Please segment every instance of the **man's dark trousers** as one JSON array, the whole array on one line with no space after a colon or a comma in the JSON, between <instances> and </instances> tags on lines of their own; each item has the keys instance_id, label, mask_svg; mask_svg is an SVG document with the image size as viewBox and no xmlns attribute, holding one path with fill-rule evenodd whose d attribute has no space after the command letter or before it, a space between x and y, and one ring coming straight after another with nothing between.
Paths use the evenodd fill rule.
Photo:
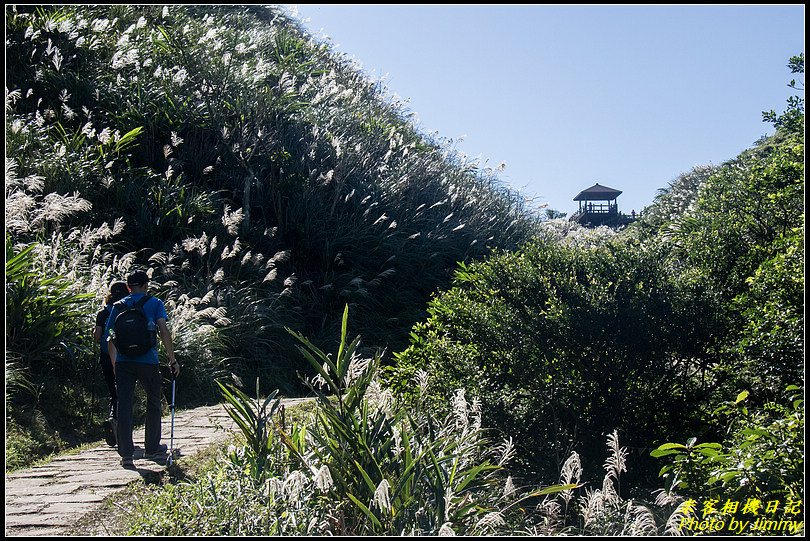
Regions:
<instances>
[{"instance_id":1,"label":"man's dark trousers","mask_svg":"<svg viewBox=\"0 0 810 541\"><path fill-rule=\"evenodd\" d=\"M118 400L118 454L122 457L132 457L134 452L133 435L133 405L136 381L141 383L146 393L147 397L144 449L145 454L155 452L159 449L161 437L161 416L162 412L161 401L161 377L158 365L130 362L116 363L116 381Z\"/></svg>"}]
</instances>

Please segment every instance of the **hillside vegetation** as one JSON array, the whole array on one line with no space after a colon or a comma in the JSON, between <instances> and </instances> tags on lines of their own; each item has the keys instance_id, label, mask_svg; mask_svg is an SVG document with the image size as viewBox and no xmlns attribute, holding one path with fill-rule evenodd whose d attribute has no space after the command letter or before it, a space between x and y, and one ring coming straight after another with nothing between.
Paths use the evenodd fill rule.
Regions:
<instances>
[{"instance_id":1,"label":"hillside vegetation","mask_svg":"<svg viewBox=\"0 0 810 541\"><path fill-rule=\"evenodd\" d=\"M395 385L417 369L430 369L434 382L447 392L460 386L480 394L485 417L526 446L520 455L548 476L573 449L585 454L599 451L598 441L613 428L625 433L625 442L642 453L652 443L677 434L717 438L723 429L705 420L722 403L746 391L749 402L761 405L782 396L786 386L803 383L804 205L803 108L792 106L777 122L777 133L719 167L694 169L675 180L644 213L644 218L620 233L608 231L567 230L550 221L530 244L470 265L461 264L451 288L430 302L430 317L415 327L410 347L398 355L399 364L391 383Z\"/></svg>"},{"instance_id":2,"label":"hillside vegetation","mask_svg":"<svg viewBox=\"0 0 810 541\"><path fill-rule=\"evenodd\" d=\"M765 113L777 132L719 167L699 167L675 179L644 212L644 218L622 231L576 229L557 221L545 224L535 240L514 251L499 252L485 261L459 266L452 288L430 301L428 320L416 324L409 348L397 354L398 364L390 373L390 384L406 397L413 393L406 379L424 369L441 397L461 386L480 397L484 423L514 437L524 474L552 480L568 455L577 453L591 477L599 466L603 436L616 429L631 452L630 485L653 487L659 474L664 474L667 487L695 498L801 500L804 406L800 391L804 383L804 101L796 95L782 114ZM804 55L790 59L793 72L804 73ZM450 409L440 398L434 407Z\"/></svg>"},{"instance_id":3,"label":"hillside vegetation","mask_svg":"<svg viewBox=\"0 0 810 541\"><path fill-rule=\"evenodd\" d=\"M95 368L88 328L110 282L137 268L149 270L152 291L169 304L171 329L184 370L181 399L216 400L215 378L261 379L263 388L294 394L303 389L298 376L312 373L298 356L286 326L325 346L337 339L343 306L351 305L352 326L363 334L365 351L405 346L409 327L425 315L425 303L433 291L448 285L456 261L479 259L493 247L513 248L531 236L539 221L522 198L502 186L492 172L456 153L448 142L427 137L413 128L408 111L348 61L307 36L297 24L273 8L214 6L180 8L115 6L9 7L6 14L7 56L6 254L13 262L7 288L7 347L16 381L33 384L36 401L58 396L67 379L82 396ZM30 393L21 391L16 397L30 406Z\"/></svg>"}]
</instances>

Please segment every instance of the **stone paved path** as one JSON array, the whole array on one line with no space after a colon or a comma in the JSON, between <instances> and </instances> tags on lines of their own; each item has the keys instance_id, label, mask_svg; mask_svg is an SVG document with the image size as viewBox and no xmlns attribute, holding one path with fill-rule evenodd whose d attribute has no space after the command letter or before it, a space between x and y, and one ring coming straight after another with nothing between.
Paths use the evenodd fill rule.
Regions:
<instances>
[{"instance_id":1,"label":"stone paved path","mask_svg":"<svg viewBox=\"0 0 810 541\"><path fill-rule=\"evenodd\" d=\"M130 483L139 479L157 478L166 467L165 460L151 461L143 458L143 427L134 430L135 447L135 470L122 469L116 449L103 444L74 455L58 456L48 464L7 474L5 478L5 536L48 536L69 535L69 530L80 517L97 509L104 498L124 488ZM222 406L218 405L175 412L174 445L178 458L188 457L218 441L224 441L231 433L235 425ZM163 443L168 445L171 425L170 416L163 419ZM285 399L281 402L288 407L309 399Z\"/></svg>"}]
</instances>

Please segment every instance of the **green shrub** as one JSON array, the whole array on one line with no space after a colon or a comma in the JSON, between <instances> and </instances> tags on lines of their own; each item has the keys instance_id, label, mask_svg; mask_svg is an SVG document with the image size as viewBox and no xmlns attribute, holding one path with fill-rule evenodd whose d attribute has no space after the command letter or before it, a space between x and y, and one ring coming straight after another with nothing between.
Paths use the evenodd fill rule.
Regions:
<instances>
[{"instance_id":1,"label":"green shrub","mask_svg":"<svg viewBox=\"0 0 810 541\"><path fill-rule=\"evenodd\" d=\"M72 372L64 369L66 361L75 361L78 352L87 346L87 340L83 338L84 317L87 312L83 309L93 295L77 292L75 286L65 277L59 275L47 276L47 269L38 268L36 250L45 250L44 245L32 244L15 251L10 244L7 236L5 273L6 279L6 347L11 357L17 359L22 369L40 377L54 370L58 378Z\"/></svg>"},{"instance_id":2,"label":"green shrub","mask_svg":"<svg viewBox=\"0 0 810 541\"><path fill-rule=\"evenodd\" d=\"M779 116L772 112L764 117L775 124L776 132L721 166L687 175L660 197L650 215L652 219L640 224L644 241L663 245L667 271L686 281L701 284L715 299L718 328L714 340L706 350L714 352L714 396L727 396L743 387L751 392L750 401L757 406L774 400L787 385L803 381L804 351L803 329L804 325L804 99L800 95L789 97L787 110ZM789 66L794 73L804 73L804 54L791 58Z\"/></svg>"},{"instance_id":3,"label":"green shrub","mask_svg":"<svg viewBox=\"0 0 810 541\"><path fill-rule=\"evenodd\" d=\"M661 470L667 489L692 498L701 499L715 498L722 502L731 501L744 502L754 499L762 501L802 501L804 492L804 401L799 387L789 386L782 399L788 404L771 403L750 411L745 405L749 392L743 391L733 403L726 404L716 412L720 421L728 428L724 443L697 443L697 438L690 438L686 444L665 443L652 452L652 457L666 458L667 464Z\"/></svg>"},{"instance_id":4,"label":"green shrub","mask_svg":"<svg viewBox=\"0 0 810 541\"><path fill-rule=\"evenodd\" d=\"M27 410L22 412L18 411L11 417L6 417L5 460L6 473L28 467L47 456L64 450L69 446L49 424L42 414L34 410Z\"/></svg>"},{"instance_id":5,"label":"green shrub","mask_svg":"<svg viewBox=\"0 0 810 541\"><path fill-rule=\"evenodd\" d=\"M538 240L513 253L502 253L483 263L459 266L454 288L437 296L430 304L428 322L415 326L410 347L397 356L398 364L390 380L399 391L408 394L407 376L423 369L429 373L431 382L444 393L458 385L480 395L485 422L513 437L528 468L547 479L556 477L562 462L574 449L592 464L602 435L615 427L623 432L630 445L639 448L668 434L677 433L699 416L701 388L693 374L700 373L701 347L713 329L699 288L686 288L662 270L660 253L653 247L616 237L601 240L581 232L567 241Z\"/></svg>"}]
</instances>

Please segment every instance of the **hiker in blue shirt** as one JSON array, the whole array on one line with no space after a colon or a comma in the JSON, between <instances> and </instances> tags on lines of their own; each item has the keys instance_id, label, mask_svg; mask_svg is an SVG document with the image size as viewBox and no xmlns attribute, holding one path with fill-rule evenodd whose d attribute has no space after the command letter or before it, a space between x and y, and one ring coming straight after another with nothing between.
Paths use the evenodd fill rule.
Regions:
<instances>
[{"instance_id":1,"label":"hiker in blue shirt","mask_svg":"<svg viewBox=\"0 0 810 541\"><path fill-rule=\"evenodd\" d=\"M112 304L129 295L129 289L124 281L114 281L110 286L104 301L105 307L96 314L95 325L93 332L94 341L100 345L99 363L108 389L110 398L108 418L105 422L105 439L110 446L116 446L115 431L115 419L117 419L117 397L114 371L108 350L107 335L104 330L112 308Z\"/></svg>"},{"instance_id":2,"label":"hiker in blue shirt","mask_svg":"<svg viewBox=\"0 0 810 541\"><path fill-rule=\"evenodd\" d=\"M159 335L166 351L173 376L179 375L180 367L174 356L170 333L166 322L168 318L163 302L159 298L147 296L149 278L144 271L135 271L127 276L127 286L131 294L114 305L104 330L110 335L109 353L115 373L118 402L118 451L123 468L132 469L134 448L132 432L133 426L132 410L136 382L140 382L147 395L146 420L144 444L144 458L155 459L165 455L166 446L160 444L161 434L161 383L156 336ZM131 308L140 306L146 321L149 337L148 349L144 353L126 354L121 343L124 339L121 320L117 323L118 316L132 314ZM138 320L137 313L131 320Z\"/></svg>"}]
</instances>

